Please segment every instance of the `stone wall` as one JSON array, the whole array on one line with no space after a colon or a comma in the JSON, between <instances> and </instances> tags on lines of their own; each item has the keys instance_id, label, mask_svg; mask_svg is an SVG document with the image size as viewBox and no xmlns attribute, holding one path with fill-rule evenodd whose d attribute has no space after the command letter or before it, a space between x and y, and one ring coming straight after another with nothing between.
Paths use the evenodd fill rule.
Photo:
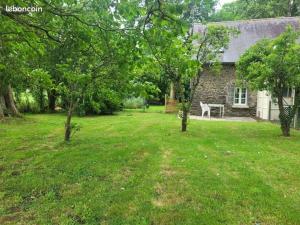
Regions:
<instances>
[{"instance_id":1,"label":"stone wall","mask_svg":"<svg viewBox=\"0 0 300 225\"><path fill-rule=\"evenodd\" d=\"M225 104L225 116L256 116L256 102L257 92L254 92L249 89L247 90L248 108L236 108L233 104L235 82L235 65L231 64L224 64L222 69L221 74L216 74L212 73L209 69L206 69L202 72L199 84L196 89L196 92L192 103L191 112L192 115L201 115L201 111L200 102L206 103ZM211 114L215 117L219 113L218 109L212 109Z\"/></svg>"}]
</instances>

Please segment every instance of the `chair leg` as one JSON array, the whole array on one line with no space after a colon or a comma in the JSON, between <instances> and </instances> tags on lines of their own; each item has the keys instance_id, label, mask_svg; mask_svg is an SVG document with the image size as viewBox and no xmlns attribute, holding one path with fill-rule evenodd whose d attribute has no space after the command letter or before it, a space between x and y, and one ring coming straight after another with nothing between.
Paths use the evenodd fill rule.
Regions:
<instances>
[{"instance_id":1,"label":"chair leg","mask_svg":"<svg viewBox=\"0 0 300 225\"><path fill-rule=\"evenodd\" d=\"M208 110L208 115L210 120L211 119L210 112L210 110Z\"/></svg>"}]
</instances>

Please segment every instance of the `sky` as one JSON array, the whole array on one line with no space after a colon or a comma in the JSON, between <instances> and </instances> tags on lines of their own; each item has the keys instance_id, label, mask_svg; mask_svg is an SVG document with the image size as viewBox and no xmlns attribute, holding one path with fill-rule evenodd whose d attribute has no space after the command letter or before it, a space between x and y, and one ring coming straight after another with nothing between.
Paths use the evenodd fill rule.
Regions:
<instances>
[{"instance_id":1,"label":"sky","mask_svg":"<svg viewBox=\"0 0 300 225\"><path fill-rule=\"evenodd\" d=\"M217 6L217 9L221 9L222 5L226 4L224 3L229 3L234 1L236 0L219 0L219 2Z\"/></svg>"}]
</instances>

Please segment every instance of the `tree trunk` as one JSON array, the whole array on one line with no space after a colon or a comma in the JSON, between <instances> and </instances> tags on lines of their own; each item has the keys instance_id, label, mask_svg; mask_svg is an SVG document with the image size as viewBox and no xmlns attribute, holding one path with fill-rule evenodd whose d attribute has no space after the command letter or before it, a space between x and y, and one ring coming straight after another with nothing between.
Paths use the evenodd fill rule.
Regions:
<instances>
[{"instance_id":1,"label":"tree trunk","mask_svg":"<svg viewBox=\"0 0 300 225\"><path fill-rule=\"evenodd\" d=\"M191 80L190 83L190 89L189 98L187 102L185 102L184 92L181 88L180 91L181 89L182 103L182 110L183 112L182 117L182 122L181 131L183 132L187 131L187 123L188 115L190 112L191 105L193 102L194 97L195 95L196 89L200 81L200 70L198 70L197 73L196 77Z\"/></svg>"},{"instance_id":2,"label":"tree trunk","mask_svg":"<svg viewBox=\"0 0 300 225\"><path fill-rule=\"evenodd\" d=\"M289 126L285 123L283 124L281 124L281 128L283 136L288 137L290 136L290 126Z\"/></svg>"},{"instance_id":3,"label":"tree trunk","mask_svg":"<svg viewBox=\"0 0 300 225\"><path fill-rule=\"evenodd\" d=\"M6 109L5 100L3 95L4 91L2 88L1 83L0 85L0 120L2 120L4 118Z\"/></svg>"},{"instance_id":4,"label":"tree trunk","mask_svg":"<svg viewBox=\"0 0 300 225\"><path fill-rule=\"evenodd\" d=\"M289 0L288 2L287 11L287 16L289 17L293 16L292 15L293 1Z\"/></svg>"},{"instance_id":5,"label":"tree trunk","mask_svg":"<svg viewBox=\"0 0 300 225\"><path fill-rule=\"evenodd\" d=\"M170 87L170 94L169 99L175 100L175 93L174 88L174 84L175 83L171 82Z\"/></svg>"},{"instance_id":6,"label":"tree trunk","mask_svg":"<svg viewBox=\"0 0 300 225\"><path fill-rule=\"evenodd\" d=\"M0 119L1 121L4 117L4 107L5 105L3 96L0 94Z\"/></svg>"},{"instance_id":7,"label":"tree trunk","mask_svg":"<svg viewBox=\"0 0 300 225\"><path fill-rule=\"evenodd\" d=\"M279 116L281 127L281 129L283 136L287 137L290 136L290 128L291 120L287 117L290 116L286 114L283 103L283 98L281 94L277 99L278 99L279 112Z\"/></svg>"},{"instance_id":8,"label":"tree trunk","mask_svg":"<svg viewBox=\"0 0 300 225\"><path fill-rule=\"evenodd\" d=\"M43 112L41 113L45 112L44 96L44 90L45 89L41 88L39 90L39 102L40 112Z\"/></svg>"},{"instance_id":9,"label":"tree trunk","mask_svg":"<svg viewBox=\"0 0 300 225\"><path fill-rule=\"evenodd\" d=\"M12 116L20 117L22 116L18 110L15 104L14 98L13 95L13 91L11 85L8 85L5 93L4 96L5 101L7 109L8 109Z\"/></svg>"},{"instance_id":10,"label":"tree trunk","mask_svg":"<svg viewBox=\"0 0 300 225\"><path fill-rule=\"evenodd\" d=\"M181 130L182 132L186 132L187 128L187 121L188 111L186 107L183 107L182 121Z\"/></svg>"},{"instance_id":11,"label":"tree trunk","mask_svg":"<svg viewBox=\"0 0 300 225\"><path fill-rule=\"evenodd\" d=\"M54 90L49 90L48 93L48 108L50 112L55 112L55 108L56 104L55 106L57 96L56 95L56 91Z\"/></svg>"},{"instance_id":12,"label":"tree trunk","mask_svg":"<svg viewBox=\"0 0 300 225\"><path fill-rule=\"evenodd\" d=\"M71 131L72 131L71 122L73 110L73 104L71 103L68 110L67 119L65 125L65 141L70 141Z\"/></svg>"}]
</instances>

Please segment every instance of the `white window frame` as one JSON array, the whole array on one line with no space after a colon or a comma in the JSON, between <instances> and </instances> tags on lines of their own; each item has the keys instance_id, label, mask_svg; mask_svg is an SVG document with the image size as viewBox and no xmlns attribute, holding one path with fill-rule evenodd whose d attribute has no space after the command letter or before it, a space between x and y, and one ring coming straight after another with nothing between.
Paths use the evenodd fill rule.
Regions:
<instances>
[{"instance_id":1,"label":"white window frame","mask_svg":"<svg viewBox=\"0 0 300 225\"><path fill-rule=\"evenodd\" d=\"M235 87L234 90L234 94L233 105L236 106L247 106L248 104L248 100L247 95L248 97L248 92L247 88L243 87ZM242 89L245 89L245 103L242 103ZM236 93L239 88L240 90L239 92L238 103L236 103Z\"/></svg>"},{"instance_id":2,"label":"white window frame","mask_svg":"<svg viewBox=\"0 0 300 225\"><path fill-rule=\"evenodd\" d=\"M286 98L292 98L293 96L293 91L295 91L291 88L289 87L285 88L287 89L286 92L287 95L282 97Z\"/></svg>"}]
</instances>

